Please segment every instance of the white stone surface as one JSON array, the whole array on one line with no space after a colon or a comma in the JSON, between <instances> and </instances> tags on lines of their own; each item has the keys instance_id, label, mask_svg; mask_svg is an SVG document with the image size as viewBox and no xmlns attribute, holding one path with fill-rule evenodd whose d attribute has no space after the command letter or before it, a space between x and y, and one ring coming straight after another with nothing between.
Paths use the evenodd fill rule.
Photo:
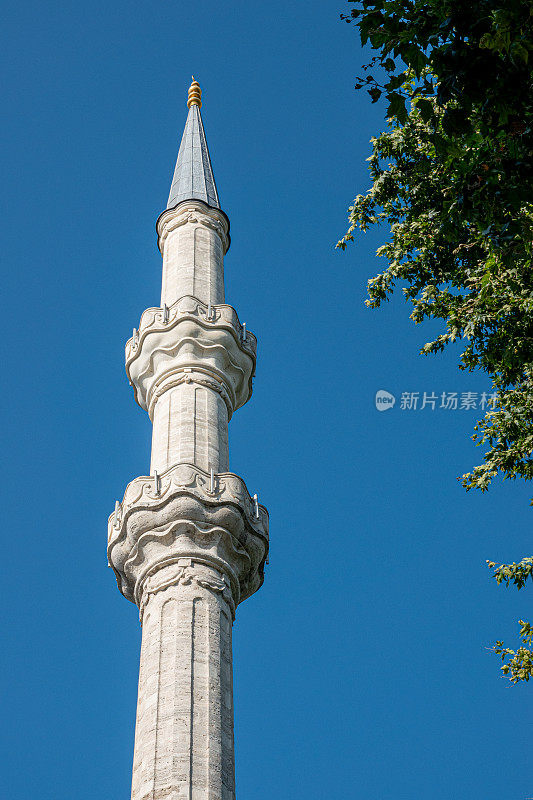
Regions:
<instances>
[{"instance_id":1,"label":"white stone surface","mask_svg":"<svg viewBox=\"0 0 533 800\"><path fill-rule=\"evenodd\" d=\"M108 557L123 595L138 604L143 627L131 800L235 800L231 628L237 605L261 586L268 547L268 514L238 476L229 472L228 422L233 412L251 397L257 339L242 326L234 309L224 303L223 257L229 246L229 223L223 213L198 201L187 201L161 215L157 227L163 260L162 307L147 309L126 348L126 370L138 403L147 410L153 423L151 475L133 479L108 522Z\"/></svg>"},{"instance_id":2,"label":"white stone surface","mask_svg":"<svg viewBox=\"0 0 533 800\"><path fill-rule=\"evenodd\" d=\"M152 419L155 401L174 383L177 376L184 380L186 373L196 372L196 380L201 374L215 382L213 388L225 397L229 414L247 402L252 392L252 378L255 371L257 338L241 324L235 309L226 304L210 306L191 296L183 296L171 306L148 309L142 314L140 324L126 344L125 351L127 376L134 388L136 400L149 414Z\"/></svg>"},{"instance_id":3,"label":"white stone surface","mask_svg":"<svg viewBox=\"0 0 533 800\"><path fill-rule=\"evenodd\" d=\"M128 483L122 502L118 503L108 522L108 559L116 574L119 587L124 596L139 605L141 601L144 580L162 566L183 557L201 558L226 572L230 583L235 605L255 592L263 581L264 565L268 550L268 513L265 507L251 497L243 480L233 473L210 474L190 464L179 464L157 476L141 476Z\"/></svg>"},{"instance_id":4,"label":"white stone surface","mask_svg":"<svg viewBox=\"0 0 533 800\"><path fill-rule=\"evenodd\" d=\"M216 304L224 303L224 286L223 257L229 245L227 220L220 211L210 208L198 201L189 201L163 214L158 225L160 247L163 255L163 274L161 304L171 305L179 298L185 295L191 295L206 303Z\"/></svg>"},{"instance_id":5,"label":"white stone surface","mask_svg":"<svg viewBox=\"0 0 533 800\"><path fill-rule=\"evenodd\" d=\"M138 402L152 416L154 403L177 377L183 378L194 371L197 378L201 374L213 380L227 396L232 411L244 404L251 397L252 387L251 380L255 364L255 353L235 336L235 332L223 325L214 323L208 327L190 315L182 315L176 323L160 329L154 328L141 337L139 343L132 350L127 362L127 372L135 388Z\"/></svg>"},{"instance_id":6,"label":"white stone surface","mask_svg":"<svg viewBox=\"0 0 533 800\"><path fill-rule=\"evenodd\" d=\"M165 392L155 406L153 420L151 475L156 471L160 474L168 468L179 463L193 464L208 472L213 468L215 472L226 472L229 468L228 435L228 413L226 405L220 394L207 387L190 382L181 384Z\"/></svg>"},{"instance_id":7,"label":"white stone surface","mask_svg":"<svg viewBox=\"0 0 533 800\"><path fill-rule=\"evenodd\" d=\"M132 789L132 800L231 800L235 797L234 762L232 662L231 640L232 618L226 585L220 572L204 564L184 559L176 564L163 568L145 584L142 605L143 628Z\"/></svg>"},{"instance_id":8,"label":"white stone surface","mask_svg":"<svg viewBox=\"0 0 533 800\"><path fill-rule=\"evenodd\" d=\"M256 341L254 336L243 328L234 309L227 305L204 305L191 295L177 299L174 305L145 311L135 335L126 343L126 370L139 404L149 412L153 425L151 472L161 472L178 463L194 464L207 471L223 472L229 470L228 437L228 423L233 411L248 401L252 391L252 378L255 368Z\"/></svg>"}]
</instances>

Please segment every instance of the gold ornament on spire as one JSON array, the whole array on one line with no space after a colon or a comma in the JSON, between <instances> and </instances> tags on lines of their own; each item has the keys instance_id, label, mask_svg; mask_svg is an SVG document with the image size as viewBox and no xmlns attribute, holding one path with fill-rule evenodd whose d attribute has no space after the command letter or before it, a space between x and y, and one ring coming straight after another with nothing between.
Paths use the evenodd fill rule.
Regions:
<instances>
[{"instance_id":1,"label":"gold ornament on spire","mask_svg":"<svg viewBox=\"0 0 533 800\"><path fill-rule=\"evenodd\" d=\"M199 84L192 75L192 82L188 90L188 96L187 105L189 109L193 105L202 106L201 97L201 89Z\"/></svg>"}]
</instances>

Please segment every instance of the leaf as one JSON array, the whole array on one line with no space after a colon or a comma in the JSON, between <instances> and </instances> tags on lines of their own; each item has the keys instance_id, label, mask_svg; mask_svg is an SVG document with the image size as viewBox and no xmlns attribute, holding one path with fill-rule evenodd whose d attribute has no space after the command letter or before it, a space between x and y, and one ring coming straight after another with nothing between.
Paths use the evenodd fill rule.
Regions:
<instances>
[{"instance_id":1,"label":"leaf","mask_svg":"<svg viewBox=\"0 0 533 800\"><path fill-rule=\"evenodd\" d=\"M434 117L433 107L432 103L426 99L418 99L416 105L421 114L422 118L425 123L429 122Z\"/></svg>"},{"instance_id":2,"label":"leaf","mask_svg":"<svg viewBox=\"0 0 533 800\"><path fill-rule=\"evenodd\" d=\"M529 53L528 49L523 45L517 42L512 45L512 54L522 60L526 64L528 63Z\"/></svg>"},{"instance_id":3,"label":"leaf","mask_svg":"<svg viewBox=\"0 0 533 800\"><path fill-rule=\"evenodd\" d=\"M405 102L405 98L396 92L386 94L389 102L386 114L387 118L396 118L401 122L405 122L407 118L407 112Z\"/></svg>"}]
</instances>

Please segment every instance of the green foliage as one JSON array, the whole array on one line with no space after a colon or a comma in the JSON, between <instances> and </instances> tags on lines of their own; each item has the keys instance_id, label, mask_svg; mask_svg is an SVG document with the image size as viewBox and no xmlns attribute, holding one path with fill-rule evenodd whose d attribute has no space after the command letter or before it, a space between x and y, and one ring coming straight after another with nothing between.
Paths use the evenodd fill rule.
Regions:
<instances>
[{"instance_id":1,"label":"green foliage","mask_svg":"<svg viewBox=\"0 0 533 800\"><path fill-rule=\"evenodd\" d=\"M496 563L491 561L487 561L488 568L494 570L493 576L498 584L505 583L507 587L511 582L519 589L523 588L528 578L533 578L533 557L527 557L518 563L513 563L509 565L504 564L496 565Z\"/></svg>"},{"instance_id":2,"label":"green foliage","mask_svg":"<svg viewBox=\"0 0 533 800\"><path fill-rule=\"evenodd\" d=\"M498 641L492 650L501 656L501 659L504 663L501 669L503 675L509 678L512 683L517 683L521 681L528 681L533 675L533 651L530 646L533 638L533 627L527 622L520 620L520 634L522 645L515 651L509 648L505 647L503 641Z\"/></svg>"},{"instance_id":3,"label":"green foliage","mask_svg":"<svg viewBox=\"0 0 533 800\"><path fill-rule=\"evenodd\" d=\"M462 477L465 488L487 490L493 477L533 479L533 85L530 55L533 50L533 1L525 0L352 0L352 10L342 18L358 27L361 41L376 53L355 86L367 89L373 103L385 99L388 128L373 139L369 163L371 185L367 193L358 195L349 209L349 229L337 246L344 250L357 232L379 224L387 229L377 254L387 262L383 271L368 282L368 306L380 307L400 284L415 324L430 318L442 321L442 333L422 348L422 354L440 353L449 343L461 341L460 369L484 371L491 380L498 399L475 428L474 441L485 449L483 463ZM499 642L497 652L512 659L504 672L513 682L530 679L528 648L510 651ZM525 559L519 564L497 567L496 581L519 584L531 560Z\"/></svg>"}]
</instances>

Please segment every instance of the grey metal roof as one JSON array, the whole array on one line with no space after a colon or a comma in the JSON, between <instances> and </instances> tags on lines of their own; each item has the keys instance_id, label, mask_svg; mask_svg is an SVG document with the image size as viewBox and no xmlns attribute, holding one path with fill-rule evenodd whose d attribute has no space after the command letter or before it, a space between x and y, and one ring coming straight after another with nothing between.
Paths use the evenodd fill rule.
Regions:
<instances>
[{"instance_id":1,"label":"grey metal roof","mask_svg":"<svg viewBox=\"0 0 533 800\"><path fill-rule=\"evenodd\" d=\"M199 106L193 103L190 107L179 151L167 206L167 210L174 207L179 203L186 200L197 199L201 200L211 207L220 208L219 200L208 149Z\"/></svg>"}]
</instances>

